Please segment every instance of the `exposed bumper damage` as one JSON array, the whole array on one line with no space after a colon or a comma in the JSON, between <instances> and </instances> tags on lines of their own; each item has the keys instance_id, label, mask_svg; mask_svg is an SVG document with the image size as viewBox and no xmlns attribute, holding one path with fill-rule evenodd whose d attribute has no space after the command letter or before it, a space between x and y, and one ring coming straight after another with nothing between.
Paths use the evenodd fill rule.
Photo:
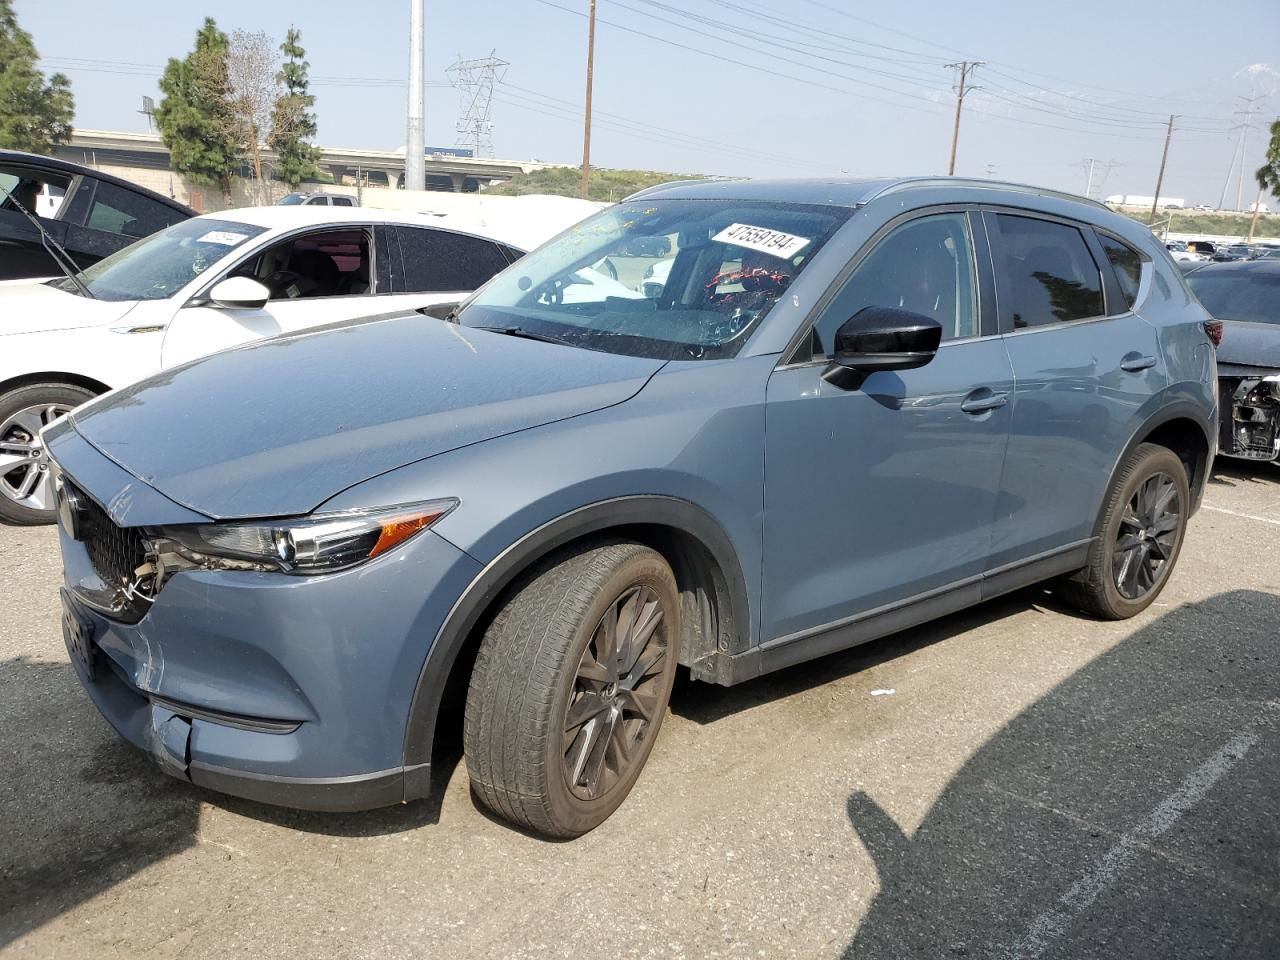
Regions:
<instances>
[{"instance_id":1,"label":"exposed bumper damage","mask_svg":"<svg viewBox=\"0 0 1280 960\"><path fill-rule=\"evenodd\" d=\"M1256 461L1276 461L1280 456L1280 370L1221 365L1219 381L1221 418L1220 431L1220 453L1225 456Z\"/></svg>"}]
</instances>

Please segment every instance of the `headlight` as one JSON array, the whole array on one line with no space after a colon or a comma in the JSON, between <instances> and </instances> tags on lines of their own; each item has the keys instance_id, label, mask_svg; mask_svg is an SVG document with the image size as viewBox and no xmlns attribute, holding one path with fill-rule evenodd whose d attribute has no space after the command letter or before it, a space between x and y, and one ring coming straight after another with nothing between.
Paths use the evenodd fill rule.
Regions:
<instances>
[{"instance_id":1,"label":"headlight","mask_svg":"<svg viewBox=\"0 0 1280 960\"><path fill-rule=\"evenodd\" d=\"M284 520L243 523L216 523L155 528L147 531L157 556L174 552L203 566L275 570L297 575L320 574L348 568L389 551L430 526L459 504L454 498L382 508L345 511ZM200 563L207 558L216 562Z\"/></svg>"}]
</instances>

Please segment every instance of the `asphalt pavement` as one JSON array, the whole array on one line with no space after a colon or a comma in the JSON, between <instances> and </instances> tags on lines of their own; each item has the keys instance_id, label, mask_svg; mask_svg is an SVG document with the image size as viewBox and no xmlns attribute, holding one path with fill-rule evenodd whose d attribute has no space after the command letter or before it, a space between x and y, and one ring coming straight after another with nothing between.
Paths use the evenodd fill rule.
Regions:
<instances>
[{"instance_id":1,"label":"asphalt pavement","mask_svg":"<svg viewBox=\"0 0 1280 960\"><path fill-rule=\"evenodd\" d=\"M438 799L352 816L299 813L224 797L169 779L112 733L79 689L61 641L57 603L60 568L52 529L0 529L0 956L76 958L745 957L1280 958L1280 468L1223 465L1213 480L1170 584L1156 605L1130 622L1105 624L1074 614L1042 589L1030 589L930 625L729 690L682 681L658 745L633 795L603 827L573 842L547 843L488 817L471 799L464 764L445 763Z\"/></svg>"}]
</instances>

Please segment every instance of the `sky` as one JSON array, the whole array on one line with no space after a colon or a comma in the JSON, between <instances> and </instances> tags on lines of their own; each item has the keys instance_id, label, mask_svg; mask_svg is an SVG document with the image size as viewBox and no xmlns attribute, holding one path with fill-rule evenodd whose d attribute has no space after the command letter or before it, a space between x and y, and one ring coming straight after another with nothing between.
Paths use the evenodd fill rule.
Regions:
<instances>
[{"instance_id":1,"label":"sky","mask_svg":"<svg viewBox=\"0 0 1280 960\"><path fill-rule=\"evenodd\" d=\"M914 175L946 173L955 105L953 61L981 59L964 102L956 173L1085 192L1087 158L1095 159L1092 195L1153 194L1169 115L1176 114L1162 195L1232 208L1237 194L1242 97L1254 97L1254 124L1245 141L1243 204L1257 196L1252 173L1262 162L1265 125L1280 114L1280 0L1161 0L1074 0L1067 2L788 0L598 0L592 163L599 166L732 176ZM166 58L185 55L204 16L213 16L223 30L263 31L280 41L291 24L299 27L313 76L320 145L391 150L404 145L408 63L408 0L287 4L248 0L131 0L105 13L100 0L16 0L20 24L33 35L46 71L61 70L72 79L78 127L143 132L142 96L159 97L157 81ZM581 160L588 0L426 0L427 143L454 146L460 105L446 70L456 59L496 56L508 62L492 104L494 156L578 164Z\"/></svg>"}]
</instances>

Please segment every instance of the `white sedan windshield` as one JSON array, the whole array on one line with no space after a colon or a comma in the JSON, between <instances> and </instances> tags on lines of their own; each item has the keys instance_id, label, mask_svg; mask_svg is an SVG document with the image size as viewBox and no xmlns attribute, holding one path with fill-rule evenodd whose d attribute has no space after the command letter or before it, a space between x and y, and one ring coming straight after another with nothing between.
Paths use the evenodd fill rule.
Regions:
<instances>
[{"instance_id":1,"label":"white sedan windshield","mask_svg":"<svg viewBox=\"0 0 1280 960\"><path fill-rule=\"evenodd\" d=\"M80 279L95 297L109 301L166 299L245 242L264 232L264 228L227 220L196 218L176 224L112 254L80 273ZM71 280L61 279L51 284L68 292L78 292Z\"/></svg>"}]
</instances>

